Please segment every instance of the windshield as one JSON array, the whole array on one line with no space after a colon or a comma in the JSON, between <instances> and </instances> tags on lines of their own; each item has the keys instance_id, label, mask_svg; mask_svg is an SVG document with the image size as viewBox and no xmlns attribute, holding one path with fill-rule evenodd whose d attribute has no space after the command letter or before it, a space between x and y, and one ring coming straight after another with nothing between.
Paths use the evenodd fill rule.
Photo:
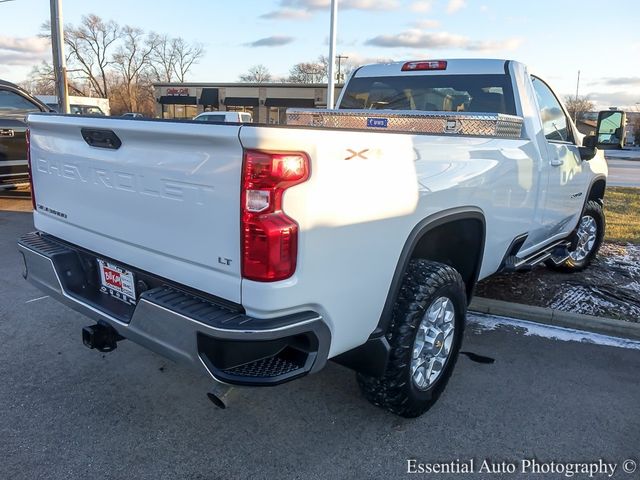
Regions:
<instances>
[{"instance_id":1,"label":"windshield","mask_svg":"<svg viewBox=\"0 0 640 480\"><path fill-rule=\"evenodd\" d=\"M515 105L509 76L502 74L497 75L407 75L384 77L368 77L354 78L349 82L339 107L341 109L383 109L428 111L501 113L515 115Z\"/></svg>"}]
</instances>

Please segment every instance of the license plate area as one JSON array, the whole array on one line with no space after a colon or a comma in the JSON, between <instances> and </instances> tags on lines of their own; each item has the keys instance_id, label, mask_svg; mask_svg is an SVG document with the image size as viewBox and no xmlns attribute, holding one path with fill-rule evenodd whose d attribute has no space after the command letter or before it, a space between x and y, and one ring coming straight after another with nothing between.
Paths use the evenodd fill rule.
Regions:
<instances>
[{"instance_id":1,"label":"license plate area","mask_svg":"<svg viewBox=\"0 0 640 480\"><path fill-rule=\"evenodd\" d=\"M97 259L100 284L99 287L101 293L108 295L129 305L136 305L135 279L133 272L111 262L101 259Z\"/></svg>"}]
</instances>

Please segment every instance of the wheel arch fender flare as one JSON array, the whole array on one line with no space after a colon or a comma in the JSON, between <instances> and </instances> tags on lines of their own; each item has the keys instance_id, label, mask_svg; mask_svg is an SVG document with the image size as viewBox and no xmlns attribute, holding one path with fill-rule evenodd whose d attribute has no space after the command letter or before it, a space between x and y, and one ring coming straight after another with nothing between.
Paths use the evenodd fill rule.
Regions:
<instances>
[{"instance_id":1,"label":"wheel arch fender flare","mask_svg":"<svg viewBox=\"0 0 640 480\"><path fill-rule=\"evenodd\" d=\"M589 185L583 207L583 212L586 205L589 200L594 200L602 205L606 188L607 177L601 174L595 176L591 181Z\"/></svg>"},{"instance_id":2,"label":"wheel arch fender flare","mask_svg":"<svg viewBox=\"0 0 640 480\"><path fill-rule=\"evenodd\" d=\"M373 376L380 376L385 369L390 348L386 335L391 322L394 303L400 289L405 272L417 246L427 234L437 228L458 222L472 220L480 224L482 229L477 257L471 273L471 283L468 287L468 299L478 277L482 262L486 232L485 216L482 210L476 207L458 207L439 212L423 219L412 229L399 256L392 278L384 305L376 328L365 343L334 358L337 363L362 373Z\"/></svg>"},{"instance_id":3,"label":"wheel arch fender flare","mask_svg":"<svg viewBox=\"0 0 640 480\"><path fill-rule=\"evenodd\" d=\"M401 285L404 273L421 239L430 232L439 227L463 220L474 220L480 222L482 230L480 238L481 243L476 261L473 269L471 289L477 280L480 272L484 250L486 234L486 224L484 212L480 208L470 206L466 207L459 207L441 211L426 218L419 222L411 231L400 254L392 279L378 325L372 336L386 333L389 324L394 303ZM468 291L468 299L470 299L471 290Z\"/></svg>"}]
</instances>

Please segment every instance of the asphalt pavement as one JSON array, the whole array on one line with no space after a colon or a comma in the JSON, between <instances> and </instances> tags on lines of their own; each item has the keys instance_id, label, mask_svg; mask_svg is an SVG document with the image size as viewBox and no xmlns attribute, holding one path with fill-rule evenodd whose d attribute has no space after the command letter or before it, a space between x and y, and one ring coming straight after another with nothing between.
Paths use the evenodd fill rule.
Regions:
<instances>
[{"instance_id":1,"label":"asphalt pavement","mask_svg":"<svg viewBox=\"0 0 640 480\"><path fill-rule=\"evenodd\" d=\"M609 168L609 173L607 181L607 186L632 187L640 187L640 149L629 149L617 151L605 151L605 154Z\"/></svg>"},{"instance_id":2,"label":"asphalt pavement","mask_svg":"<svg viewBox=\"0 0 640 480\"><path fill-rule=\"evenodd\" d=\"M608 159L609 173L607 184L608 186L631 187L640 187L640 159L636 160L612 159Z\"/></svg>"},{"instance_id":3,"label":"asphalt pavement","mask_svg":"<svg viewBox=\"0 0 640 480\"><path fill-rule=\"evenodd\" d=\"M0 211L0 479L229 479L404 478L410 458L422 463L468 461L518 462L527 458L559 462L609 461L619 464L614 478L640 478L640 474L624 475L621 466L625 459L640 461L640 350L545 338L518 327L498 326L492 330L469 325L462 350L494 359L495 363L480 363L462 355L448 387L436 405L426 415L414 420L401 419L369 404L360 396L353 372L331 363L320 373L275 388L235 390L229 409L219 411L206 398L209 380L124 340L113 353L101 354L83 347L79 331L92 321L45 297L22 278L22 262L15 246L18 236L33 229L29 213ZM476 474L470 478L491 478L486 474ZM559 474L543 478L566 478Z\"/></svg>"}]
</instances>

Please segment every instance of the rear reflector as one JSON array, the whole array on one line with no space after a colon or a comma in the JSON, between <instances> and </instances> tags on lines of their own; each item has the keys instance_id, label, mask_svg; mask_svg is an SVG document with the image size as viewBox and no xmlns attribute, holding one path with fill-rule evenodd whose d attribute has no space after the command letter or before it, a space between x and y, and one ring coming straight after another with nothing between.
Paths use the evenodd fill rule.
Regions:
<instances>
[{"instance_id":1,"label":"rear reflector","mask_svg":"<svg viewBox=\"0 0 640 480\"><path fill-rule=\"evenodd\" d=\"M417 71L440 70L446 70L447 66L447 61L415 61L413 62L408 62L403 65L401 71Z\"/></svg>"}]
</instances>

